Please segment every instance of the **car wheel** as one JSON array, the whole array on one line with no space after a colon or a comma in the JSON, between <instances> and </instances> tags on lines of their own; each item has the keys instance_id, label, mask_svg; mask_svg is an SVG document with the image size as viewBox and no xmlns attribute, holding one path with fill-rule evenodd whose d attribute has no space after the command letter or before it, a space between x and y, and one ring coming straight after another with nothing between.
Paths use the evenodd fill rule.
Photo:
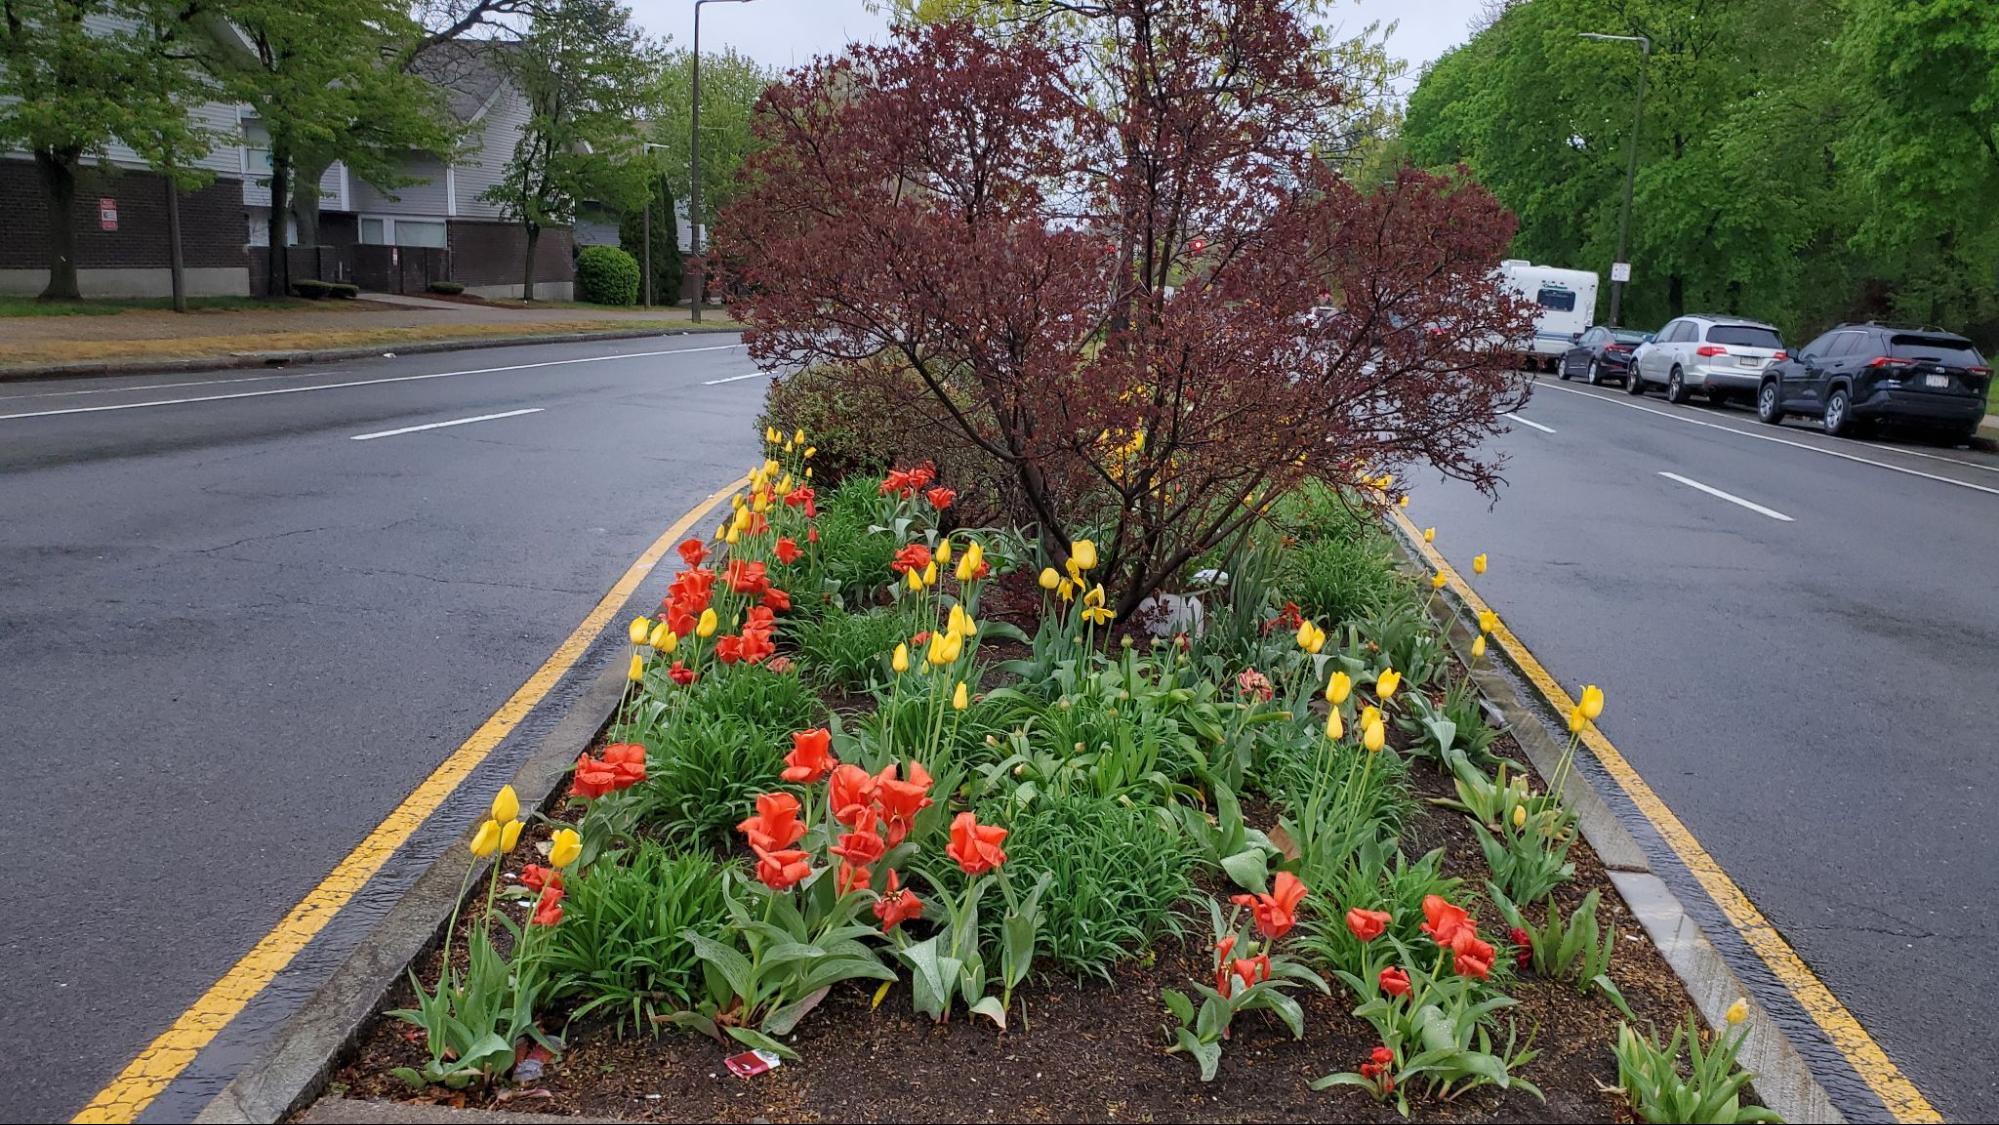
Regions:
<instances>
[{"instance_id":1,"label":"car wheel","mask_svg":"<svg viewBox=\"0 0 1999 1125\"><path fill-rule=\"evenodd\" d=\"M1599 362L1593 358L1589 363L1586 374L1586 382L1592 386L1601 386L1603 381Z\"/></svg>"},{"instance_id":2,"label":"car wheel","mask_svg":"<svg viewBox=\"0 0 1999 1125\"><path fill-rule=\"evenodd\" d=\"M1562 381L1570 381L1571 377L1571 367L1568 359L1565 355L1558 363L1559 376Z\"/></svg>"},{"instance_id":3,"label":"car wheel","mask_svg":"<svg viewBox=\"0 0 1999 1125\"><path fill-rule=\"evenodd\" d=\"M1782 423L1785 413L1781 406L1779 383L1775 380L1767 380L1760 385L1757 400L1757 414L1760 420L1768 424L1777 425Z\"/></svg>"},{"instance_id":4,"label":"car wheel","mask_svg":"<svg viewBox=\"0 0 1999 1125\"><path fill-rule=\"evenodd\" d=\"M1824 432L1836 436L1849 436L1853 434L1855 427L1850 411L1850 395L1846 388L1837 388L1828 396L1822 421Z\"/></svg>"},{"instance_id":5,"label":"car wheel","mask_svg":"<svg viewBox=\"0 0 1999 1125\"><path fill-rule=\"evenodd\" d=\"M1668 402L1678 405L1688 402L1688 395L1685 388L1682 370L1677 366L1670 372L1666 387L1665 396Z\"/></svg>"},{"instance_id":6,"label":"car wheel","mask_svg":"<svg viewBox=\"0 0 1999 1125\"><path fill-rule=\"evenodd\" d=\"M1625 385L1626 392L1633 396L1642 396L1645 392L1645 383L1635 362L1626 370Z\"/></svg>"}]
</instances>

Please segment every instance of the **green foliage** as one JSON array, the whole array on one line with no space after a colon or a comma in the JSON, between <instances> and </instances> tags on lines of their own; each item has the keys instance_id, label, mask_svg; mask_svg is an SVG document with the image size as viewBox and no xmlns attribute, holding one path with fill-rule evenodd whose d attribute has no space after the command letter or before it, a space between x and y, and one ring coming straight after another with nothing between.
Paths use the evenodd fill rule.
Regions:
<instances>
[{"instance_id":1,"label":"green foliage","mask_svg":"<svg viewBox=\"0 0 1999 1125\"><path fill-rule=\"evenodd\" d=\"M292 283L292 292L299 297L315 300L326 299L332 295L333 287L332 283L316 279L300 279Z\"/></svg>"},{"instance_id":2,"label":"green foliage","mask_svg":"<svg viewBox=\"0 0 1999 1125\"><path fill-rule=\"evenodd\" d=\"M1537 927L1495 884L1487 882L1488 893L1510 929L1526 932L1531 953L1530 962L1535 972L1550 979L1573 979L1581 990L1600 989L1621 1011L1631 1014L1619 990L1608 974L1617 939L1615 927L1601 928L1597 919L1600 893L1592 889L1573 913L1565 920L1550 899L1544 905L1545 922Z\"/></svg>"},{"instance_id":3,"label":"green foliage","mask_svg":"<svg viewBox=\"0 0 1999 1125\"><path fill-rule=\"evenodd\" d=\"M1555 887L1573 877L1574 865L1565 859L1574 837L1567 829L1567 813L1551 809L1536 816L1517 816L1505 822L1495 831L1475 822L1472 827L1495 881L1514 901L1530 901L1546 897Z\"/></svg>"},{"instance_id":4,"label":"green foliage","mask_svg":"<svg viewBox=\"0 0 1999 1125\"><path fill-rule=\"evenodd\" d=\"M674 199L666 185L665 176L649 175L646 179L654 191L651 199L621 214L619 226L620 246L640 264L642 282L646 252L646 210L651 210L651 266L653 274L652 300L655 305L675 305L680 299L683 271L683 251L679 243L678 222Z\"/></svg>"},{"instance_id":5,"label":"green foliage","mask_svg":"<svg viewBox=\"0 0 1999 1125\"><path fill-rule=\"evenodd\" d=\"M458 295L464 292L465 286L462 282L441 280L431 282L427 287L430 292L445 295Z\"/></svg>"},{"instance_id":6,"label":"green foliage","mask_svg":"<svg viewBox=\"0 0 1999 1125\"><path fill-rule=\"evenodd\" d=\"M701 61L701 218L702 230L709 230L737 191L737 169L761 146L752 129L756 103L776 73L749 57L727 47L720 52L704 52ZM690 200L690 174L693 166L688 125L692 110L692 54L678 49L657 61L657 124L649 141L662 147L653 151L673 199Z\"/></svg>"},{"instance_id":7,"label":"green foliage","mask_svg":"<svg viewBox=\"0 0 1999 1125\"><path fill-rule=\"evenodd\" d=\"M888 660L897 643L906 643L921 627L912 615L897 608L855 613L835 608L818 617L795 621L792 631L803 666L815 682L848 691L862 690L877 680L885 680L891 675Z\"/></svg>"},{"instance_id":8,"label":"green foliage","mask_svg":"<svg viewBox=\"0 0 1999 1125\"><path fill-rule=\"evenodd\" d=\"M623 306L635 304L638 300L642 273L632 255L617 247L605 245L593 245L582 248L577 257L575 271L576 294L579 300L601 304Z\"/></svg>"},{"instance_id":9,"label":"green foliage","mask_svg":"<svg viewBox=\"0 0 1999 1125\"><path fill-rule=\"evenodd\" d=\"M724 865L701 852L679 852L646 839L613 862L592 863L567 879L563 921L553 929L546 962L551 994L579 1001L569 1017L574 1021L599 1009L621 1030L653 1030L665 1012L690 1006L701 993L700 963L684 931L717 937L724 914L722 887Z\"/></svg>"},{"instance_id":10,"label":"green foliage","mask_svg":"<svg viewBox=\"0 0 1999 1125\"><path fill-rule=\"evenodd\" d=\"M1233 909L1225 921L1219 904L1213 898L1206 900L1213 934L1216 982L1196 981L1195 991L1202 999L1198 1012L1191 998L1175 989L1162 989L1161 998L1179 1026L1167 1028L1168 1053L1186 1053L1197 1061L1203 1083L1216 1077L1222 1051L1236 1016L1247 1011L1270 1011L1277 1015L1296 1040L1304 1037L1303 1008L1287 993L1304 983L1330 995L1330 989L1323 977L1276 951L1273 943L1265 942L1262 947L1268 970L1254 968L1255 981L1234 972L1237 959L1228 955L1237 952L1245 964L1260 961L1251 957L1257 938L1246 923L1238 925L1241 910Z\"/></svg>"},{"instance_id":11,"label":"green foliage","mask_svg":"<svg viewBox=\"0 0 1999 1125\"><path fill-rule=\"evenodd\" d=\"M1409 944L1421 939L1422 901L1430 894L1457 902L1462 880L1443 874L1443 849L1435 849L1413 862L1390 845L1377 841L1361 846L1336 867L1305 866L1298 872L1307 885L1317 889L1295 943L1314 961L1330 969L1365 976L1370 951L1346 928L1344 911L1355 908L1381 911L1390 914L1388 937Z\"/></svg>"},{"instance_id":12,"label":"green foliage","mask_svg":"<svg viewBox=\"0 0 1999 1125\"><path fill-rule=\"evenodd\" d=\"M1783 1119L1761 1106L1741 1103L1741 1095L1752 1076L1738 1067L1735 1059L1747 1029L1736 1025L1725 1029L1705 1048L1694 1015L1690 1012L1668 1041L1661 1043L1656 1034L1642 1036L1628 1024L1620 1024L1614 1052L1618 1062L1620 1087L1637 1119L1653 1123L1704 1123L1777 1122ZM1684 1075L1677 1060L1684 1047L1690 1063Z\"/></svg>"},{"instance_id":13,"label":"green foliage","mask_svg":"<svg viewBox=\"0 0 1999 1125\"><path fill-rule=\"evenodd\" d=\"M1008 867L1019 873L1051 873L1055 890L1042 904L1042 945L1047 959L1067 973L1109 980L1111 967L1137 953L1161 933L1179 931L1172 909L1188 895L1195 853L1183 836L1155 810L1099 796L1076 794L1045 799L1024 810L1006 801L987 805L979 819L1007 825Z\"/></svg>"}]
</instances>

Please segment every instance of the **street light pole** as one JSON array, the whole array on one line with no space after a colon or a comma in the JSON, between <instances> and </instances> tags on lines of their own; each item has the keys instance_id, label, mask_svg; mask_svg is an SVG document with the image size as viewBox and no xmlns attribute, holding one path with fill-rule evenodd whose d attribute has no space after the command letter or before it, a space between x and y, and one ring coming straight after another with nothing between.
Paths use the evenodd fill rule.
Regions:
<instances>
[{"instance_id":1,"label":"street light pole","mask_svg":"<svg viewBox=\"0 0 1999 1125\"><path fill-rule=\"evenodd\" d=\"M1641 65L1637 82L1633 125L1628 144L1627 168L1616 255L1613 271L1609 324L1614 327L1621 325L1621 301L1626 281L1619 279L1616 272L1619 265L1629 268L1627 253L1640 140L1643 118L1643 100L1652 41L1645 35L1612 35L1582 31L1581 37L1598 41L1635 42L1641 47Z\"/></svg>"},{"instance_id":2,"label":"street light pole","mask_svg":"<svg viewBox=\"0 0 1999 1125\"><path fill-rule=\"evenodd\" d=\"M692 320L700 323L705 295L705 265L701 257L701 222L700 199L701 173L700 148L700 8L707 3L744 3L750 0L695 0L692 58L691 99L691 160L690 205L691 249L694 260L695 280L692 308Z\"/></svg>"}]
</instances>

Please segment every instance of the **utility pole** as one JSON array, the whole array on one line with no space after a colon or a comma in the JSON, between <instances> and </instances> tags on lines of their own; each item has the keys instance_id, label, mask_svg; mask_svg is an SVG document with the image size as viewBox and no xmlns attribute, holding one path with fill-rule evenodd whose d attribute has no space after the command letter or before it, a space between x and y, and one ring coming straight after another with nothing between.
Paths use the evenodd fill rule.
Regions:
<instances>
[{"instance_id":1,"label":"utility pole","mask_svg":"<svg viewBox=\"0 0 1999 1125\"><path fill-rule=\"evenodd\" d=\"M709 3L746 3L750 0L695 0L692 58L691 99L691 161L690 206L691 245L695 274L692 314L693 322L701 322L702 306L705 299L705 270L702 258L702 231L700 201L701 173L700 146L700 17L702 5Z\"/></svg>"},{"instance_id":2,"label":"utility pole","mask_svg":"<svg viewBox=\"0 0 1999 1125\"><path fill-rule=\"evenodd\" d=\"M1612 35L1583 31L1580 37L1600 41L1637 43L1641 50L1641 64L1637 82L1633 125L1628 144L1627 166L1615 263L1613 267L1609 326L1621 325L1621 306L1624 287L1628 280L1630 265L1627 254L1643 115L1643 100L1652 41L1645 35Z\"/></svg>"}]
</instances>

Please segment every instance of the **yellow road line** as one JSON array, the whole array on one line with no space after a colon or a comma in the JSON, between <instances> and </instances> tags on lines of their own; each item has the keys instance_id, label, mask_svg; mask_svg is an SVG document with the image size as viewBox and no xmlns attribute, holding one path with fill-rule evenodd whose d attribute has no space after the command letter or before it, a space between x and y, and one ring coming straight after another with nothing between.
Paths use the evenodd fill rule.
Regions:
<instances>
[{"instance_id":1,"label":"yellow road line","mask_svg":"<svg viewBox=\"0 0 1999 1125\"><path fill-rule=\"evenodd\" d=\"M1591 725L1582 738L1607 773L1618 784L1721 909L1728 921L1823 1031L1898 1122L1944 1122L1944 1118L1898 1068L1871 1035L1840 1002L1683 823L1606 737ZM1576 702L1502 622L1491 635L1559 714L1566 714ZM1407 539L1476 613L1490 608L1399 510L1391 510Z\"/></svg>"},{"instance_id":2,"label":"yellow road line","mask_svg":"<svg viewBox=\"0 0 1999 1125\"><path fill-rule=\"evenodd\" d=\"M744 477L720 489L684 515L655 540L536 672L378 825L264 937L131 1062L72 1119L76 1122L124 1122L134 1120L194 1059L199 1052L295 957L516 727L580 659L665 554L693 526L747 482Z\"/></svg>"}]
</instances>

